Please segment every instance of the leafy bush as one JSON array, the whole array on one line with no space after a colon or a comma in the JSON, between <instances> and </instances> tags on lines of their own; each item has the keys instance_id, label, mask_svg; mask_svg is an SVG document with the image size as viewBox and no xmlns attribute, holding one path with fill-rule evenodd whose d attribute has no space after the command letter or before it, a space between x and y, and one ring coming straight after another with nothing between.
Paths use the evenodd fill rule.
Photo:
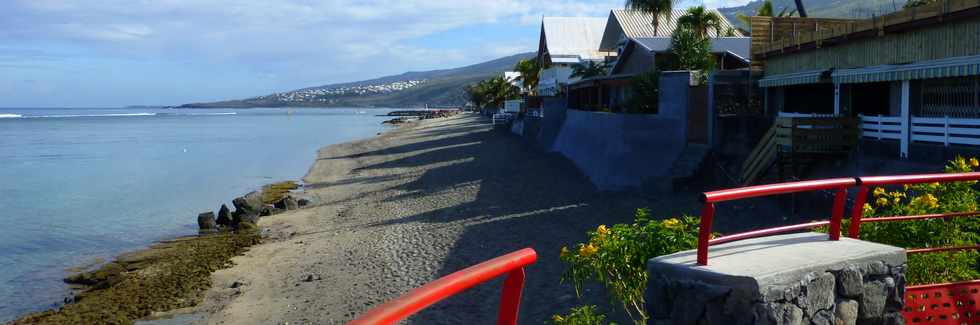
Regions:
<instances>
[{"instance_id":1,"label":"leafy bush","mask_svg":"<svg viewBox=\"0 0 980 325\"><path fill-rule=\"evenodd\" d=\"M875 188L869 195L869 203L863 206L865 217L884 216L903 216L976 211L980 192L975 189L975 182L955 182L908 185L892 190L884 188ZM911 221L876 223L861 223L860 239L906 248L923 248L973 245L980 241L980 220L976 218L948 218L948 220L938 219ZM910 284L925 284L980 279L980 271L977 264L979 255L976 251L918 254L909 255L907 277ZM944 172L953 173L970 172L980 167L980 162L976 158L968 159L959 157L949 162ZM845 230L850 222L845 221Z\"/></svg>"},{"instance_id":2,"label":"leafy bush","mask_svg":"<svg viewBox=\"0 0 980 325\"><path fill-rule=\"evenodd\" d=\"M632 95L627 105L627 113L642 114L657 114L659 102L659 84L660 72L656 69L651 69L650 71L637 75L632 78Z\"/></svg>"},{"instance_id":3,"label":"leafy bush","mask_svg":"<svg viewBox=\"0 0 980 325\"><path fill-rule=\"evenodd\" d=\"M694 217L673 218L661 221L650 219L649 209L638 209L633 224L618 224L611 227L601 225L594 231L589 232L589 242L581 243L573 250L563 246L560 255L562 261L569 267L561 280L571 282L579 295L586 280L592 280L601 283L623 307L627 315L638 324L643 324L647 318L645 307L644 293L647 282L646 263L650 258L696 248L699 228L699 219Z\"/></svg>"},{"instance_id":4,"label":"leafy bush","mask_svg":"<svg viewBox=\"0 0 980 325\"><path fill-rule=\"evenodd\" d=\"M572 308L569 314L563 316L561 315L554 315L551 320L550 323L554 325L603 325L610 324L605 321L605 316L596 312L596 306L592 305L593 306L584 306L576 308ZM611 323L610 325L615 325L615 323Z\"/></svg>"}]
</instances>

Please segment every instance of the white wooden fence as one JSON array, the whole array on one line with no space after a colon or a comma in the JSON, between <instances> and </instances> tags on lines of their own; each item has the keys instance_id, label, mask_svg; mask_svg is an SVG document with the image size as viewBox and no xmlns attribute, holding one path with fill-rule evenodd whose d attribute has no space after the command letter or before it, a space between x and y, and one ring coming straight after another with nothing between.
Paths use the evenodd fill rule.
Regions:
<instances>
[{"instance_id":1,"label":"white wooden fence","mask_svg":"<svg viewBox=\"0 0 980 325\"><path fill-rule=\"evenodd\" d=\"M938 118L912 117L911 138L912 142L925 142L942 143L946 146L953 144L972 145L976 146L980 145L980 119L949 118L948 116Z\"/></svg>"},{"instance_id":2,"label":"white wooden fence","mask_svg":"<svg viewBox=\"0 0 980 325\"><path fill-rule=\"evenodd\" d=\"M900 117L874 116L866 116L860 115L862 136L868 138L879 139L889 139L902 140L902 130L903 126Z\"/></svg>"},{"instance_id":3,"label":"white wooden fence","mask_svg":"<svg viewBox=\"0 0 980 325\"><path fill-rule=\"evenodd\" d=\"M980 119L970 119L941 117L937 118L929 117L918 117L912 116L911 121L910 137L912 142L918 142L941 143L947 146L954 144L980 146ZM900 117L892 116L860 116L861 120L862 136L866 138L903 140L902 132L904 127Z\"/></svg>"}]
</instances>

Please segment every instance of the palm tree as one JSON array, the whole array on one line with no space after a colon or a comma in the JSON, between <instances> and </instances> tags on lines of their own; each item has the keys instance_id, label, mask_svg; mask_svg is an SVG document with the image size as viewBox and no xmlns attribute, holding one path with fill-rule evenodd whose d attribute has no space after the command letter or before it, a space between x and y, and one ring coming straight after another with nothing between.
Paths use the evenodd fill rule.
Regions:
<instances>
[{"instance_id":1,"label":"palm tree","mask_svg":"<svg viewBox=\"0 0 980 325\"><path fill-rule=\"evenodd\" d=\"M707 10L702 6L696 6L688 9L687 13L679 18L677 23L679 28L687 28L695 32L698 37L707 38L709 29L714 29L716 32L716 36L721 36L722 19L717 12Z\"/></svg>"},{"instance_id":2,"label":"palm tree","mask_svg":"<svg viewBox=\"0 0 980 325\"><path fill-rule=\"evenodd\" d=\"M522 83L523 88L531 94L536 89L539 82L539 73L541 68L537 60L531 59L523 59L516 64L514 68L515 71L521 73L519 79Z\"/></svg>"},{"instance_id":3,"label":"palm tree","mask_svg":"<svg viewBox=\"0 0 980 325\"><path fill-rule=\"evenodd\" d=\"M572 78L581 78L583 79L600 76L603 76L607 74L608 67L608 63L604 61L593 61L589 60L579 64L572 66L572 74L569 76Z\"/></svg>"},{"instance_id":4,"label":"palm tree","mask_svg":"<svg viewBox=\"0 0 980 325\"><path fill-rule=\"evenodd\" d=\"M658 36L659 28L660 16L668 16L672 12L674 0L626 0L626 9L648 13L653 15L652 23L654 27L654 36Z\"/></svg>"}]
</instances>

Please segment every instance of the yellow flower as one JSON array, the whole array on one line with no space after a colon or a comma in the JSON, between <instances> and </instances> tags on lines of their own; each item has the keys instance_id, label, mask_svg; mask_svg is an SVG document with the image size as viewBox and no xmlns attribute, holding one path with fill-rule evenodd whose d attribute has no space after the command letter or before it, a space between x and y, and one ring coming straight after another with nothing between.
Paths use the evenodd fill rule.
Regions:
<instances>
[{"instance_id":1,"label":"yellow flower","mask_svg":"<svg viewBox=\"0 0 980 325\"><path fill-rule=\"evenodd\" d=\"M870 216L874 214L874 210L872 206L869 204L865 203L863 206L863 212L865 216Z\"/></svg>"},{"instance_id":2,"label":"yellow flower","mask_svg":"<svg viewBox=\"0 0 980 325\"><path fill-rule=\"evenodd\" d=\"M557 323L560 322L564 321L564 318L562 316L558 315L553 315L552 320Z\"/></svg>"},{"instance_id":3,"label":"yellow flower","mask_svg":"<svg viewBox=\"0 0 980 325\"><path fill-rule=\"evenodd\" d=\"M932 194L927 194L924 196L924 200L927 206L931 207L929 208L934 208L938 207L938 199Z\"/></svg>"},{"instance_id":4,"label":"yellow flower","mask_svg":"<svg viewBox=\"0 0 980 325\"><path fill-rule=\"evenodd\" d=\"M564 257L569 255L569 250L567 246L563 246L560 251L560 257Z\"/></svg>"},{"instance_id":5,"label":"yellow flower","mask_svg":"<svg viewBox=\"0 0 980 325\"><path fill-rule=\"evenodd\" d=\"M676 229L680 225L680 221L679 220L675 218L671 218L663 221L663 225L665 228L672 229Z\"/></svg>"},{"instance_id":6,"label":"yellow flower","mask_svg":"<svg viewBox=\"0 0 980 325\"><path fill-rule=\"evenodd\" d=\"M873 192L874 196L881 196L885 194L886 192L886 190L884 188L880 187L876 187Z\"/></svg>"},{"instance_id":7,"label":"yellow flower","mask_svg":"<svg viewBox=\"0 0 980 325\"><path fill-rule=\"evenodd\" d=\"M884 206L888 205L889 201L887 198L882 198L884 197L877 199L876 204L879 206Z\"/></svg>"},{"instance_id":8,"label":"yellow flower","mask_svg":"<svg viewBox=\"0 0 980 325\"><path fill-rule=\"evenodd\" d=\"M975 167L973 168L980 167L980 160L974 157L975 158L971 158L969 161L970 166Z\"/></svg>"},{"instance_id":9,"label":"yellow flower","mask_svg":"<svg viewBox=\"0 0 980 325\"><path fill-rule=\"evenodd\" d=\"M601 236L608 234L609 232L608 228L604 225L599 225L597 229L597 233Z\"/></svg>"},{"instance_id":10,"label":"yellow flower","mask_svg":"<svg viewBox=\"0 0 980 325\"><path fill-rule=\"evenodd\" d=\"M579 254L582 257L588 257L593 255L599 250L591 243L587 244L589 245L584 245L580 247Z\"/></svg>"},{"instance_id":11,"label":"yellow flower","mask_svg":"<svg viewBox=\"0 0 980 325\"><path fill-rule=\"evenodd\" d=\"M893 201L895 205L897 205L901 203L901 197L897 197L897 196L893 198Z\"/></svg>"}]
</instances>

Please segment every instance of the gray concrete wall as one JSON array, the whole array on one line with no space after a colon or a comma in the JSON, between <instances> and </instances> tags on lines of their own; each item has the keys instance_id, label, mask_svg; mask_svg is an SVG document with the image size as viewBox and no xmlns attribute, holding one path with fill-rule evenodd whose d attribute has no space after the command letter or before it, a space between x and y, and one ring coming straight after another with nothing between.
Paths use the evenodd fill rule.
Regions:
<instances>
[{"instance_id":1,"label":"gray concrete wall","mask_svg":"<svg viewBox=\"0 0 980 325\"><path fill-rule=\"evenodd\" d=\"M554 147L555 141L564 123L567 109L567 100L564 98L546 98L543 102L543 117L538 122L538 131L535 137L529 139L539 148L546 151L554 151Z\"/></svg>"},{"instance_id":2,"label":"gray concrete wall","mask_svg":"<svg viewBox=\"0 0 980 325\"><path fill-rule=\"evenodd\" d=\"M687 112L690 90L690 72L684 71L671 71L669 72L662 72L659 83L660 89L658 116L670 118L682 119L686 121L687 117Z\"/></svg>"},{"instance_id":3,"label":"gray concrete wall","mask_svg":"<svg viewBox=\"0 0 980 325\"><path fill-rule=\"evenodd\" d=\"M619 190L641 186L646 182L667 176L671 166L684 148L686 119L664 116L620 114L567 110L565 116L554 142L552 149L562 154L570 160L601 190ZM544 118L548 118L547 111ZM541 135L546 133L543 129Z\"/></svg>"},{"instance_id":4,"label":"gray concrete wall","mask_svg":"<svg viewBox=\"0 0 980 325\"><path fill-rule=\"evenodd\" d=\"M696 266L694 250L651 259L648 264L649 283L647 290L648 313L654 324L698 325L705 324L804 324L903 324L901 309L904 305L906 257L905 249L846 238L839 241L829 241L826 234L807 233L775 236L734 242L711 247L708 266Z\"/></svg>"}]
</instances>

